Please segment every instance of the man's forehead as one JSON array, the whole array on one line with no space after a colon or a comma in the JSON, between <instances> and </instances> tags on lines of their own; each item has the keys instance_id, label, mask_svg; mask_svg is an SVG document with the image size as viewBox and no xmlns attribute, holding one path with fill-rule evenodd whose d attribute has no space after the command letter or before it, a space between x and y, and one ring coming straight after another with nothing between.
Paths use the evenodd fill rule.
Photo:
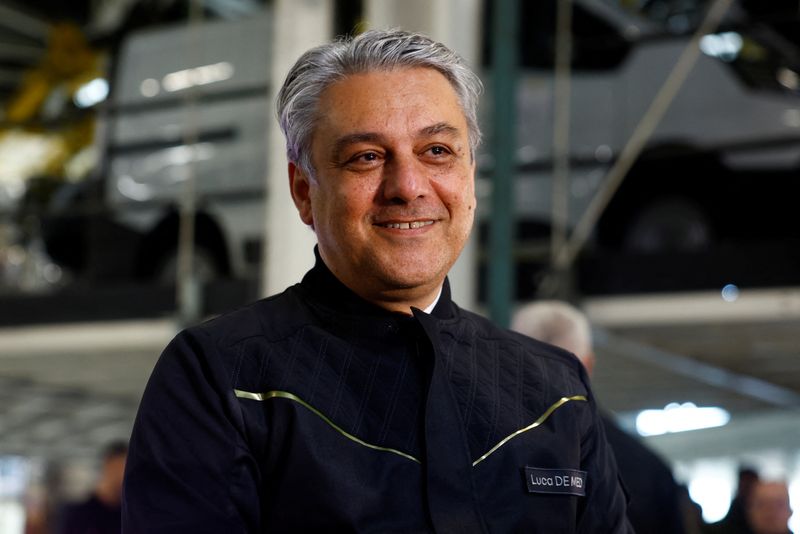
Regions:
<instances>
[{"instance_id":1,"label":"man's forehead","mask_svg":"<svg viewBox=\"0 0 800 534\"><path fill-rule=\"evenodd\" d=\"M335 150L347 145L363 142L383 141L396 135L409 136L419 138L442 136L456 138L468 136L466 116L455 91L447 78L435 69L415 67L370 71L351 74L328 86L321 95L317 121L312 143L330 147Z\"/></svg>"}]
</instances>

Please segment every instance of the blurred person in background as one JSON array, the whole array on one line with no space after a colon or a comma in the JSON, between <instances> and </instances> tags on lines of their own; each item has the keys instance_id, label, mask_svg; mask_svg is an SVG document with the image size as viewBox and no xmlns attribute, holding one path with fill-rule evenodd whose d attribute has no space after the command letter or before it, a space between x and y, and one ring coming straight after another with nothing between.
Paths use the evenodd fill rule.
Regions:
<instances>
[{"instance_id":1,"label":"blurred person in background","mask_svg":"<svg viewBox=\"0 0 800 534\"><path fill-rule=\"evenodd\" d=\"M601 417L623 481L629 493L628 517L636 532L644 534L680 534L697 530L697 519L688 503L681 502L684 493L676 483L670 469L663 460L638 440L620 428L610 416L601 412ZM538 301L521 307L514 316L512 329L534 338L568 350L578 358L591 376L596 363L590 324L586 316L571 304L559 301Z\"/></svg>"},{"instance_id":2,"label":"blurred person in background","mask_svg":"<svg viewBox=\"0 0 800 534\"><path fill-rule=\"evenodd\" d=\"M738 471L737 485L736 494L732 500L728 511L725 517L718 522L707 525L706 530L707 534L749 534L752 532L749 525L746 512L750 497L753 489L759 481L759 476L757 471L751 467L747 466L741 466Z\"/></svg>"},{"instance_id":3,"label":"blurred person in background","mask_svg":"<svg viewBox=\"0 0 800 534\"><path fill-rule=\"evenodd\" d=\"M127 443L120 441L109 444L106 448L103 455L101 471L93 492L86 501L65 506L61 513L55 534L119 534L121 530L121 497L123 478L128 449Z\"/></svg>"},{"instance_id":4,"label":"blurred person in background","mask_svg":"<svg viewBox=\"0 0 800 534\"><path fill-rule=\"evenodd\" d=\"M788 487L785 481L757 481L752 488L749 500L746 505L746 515L752 534L792 534L787 525L793 513L791 508Z\"/></svg>"},{"instance_id":5,"label":"blurred person in background","mask_svg":"<svg viewBox=\"0 0 800 534\"><path fill-rule=\"evenodd\" d=\"M454 52L424 36L397 30L367 32L307 51L291 69L278 95L278 114L287 142L290 191L302 221L317 234L316 264L301 281L284 292L180 333L162 354L147 385L134 426L123 499L124 533L365 532L515 532L621 534L631 532L625 513L625 498L583 368L562 350L497 327L485 319L459 308L452 300L446 276L470 234L475 210L475 152L480 138L476 109L481 82Z\"/></svg>"}]
</instances>

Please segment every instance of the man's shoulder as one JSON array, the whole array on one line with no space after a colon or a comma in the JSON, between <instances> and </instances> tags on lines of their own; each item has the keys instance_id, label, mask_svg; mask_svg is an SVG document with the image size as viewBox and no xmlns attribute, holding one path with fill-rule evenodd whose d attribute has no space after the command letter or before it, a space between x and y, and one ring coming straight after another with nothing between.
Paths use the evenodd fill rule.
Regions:
<instances>
[{"instance_id":1,"label":"man's shoulder","mask_svg":"<svg viewBox=\"0 0 800 534\"><path fill-rule=\"evenodd\" d=\"M258 300L223 314L187 329L189 335L212 341L220 348L230 347L252 338L278 339L284 337L304 324L308 311L297 294L295 285L278 294Z\"/></svg>"},{"instance_id":2,"label":"man's shoulder","mask_svg":"<svg viewBox=\"0 0 800 534\"><path fill-rule=\"evenodd\" d=\"M525 358L532 358L548 365L563 366L580 374L583 368L576 356L566 350L499 326L479 314L458 308L458 318L473 331L476 338L484 342L490 342L500 350L506 352L522 353Z\"/></svg>"}]
</instances>

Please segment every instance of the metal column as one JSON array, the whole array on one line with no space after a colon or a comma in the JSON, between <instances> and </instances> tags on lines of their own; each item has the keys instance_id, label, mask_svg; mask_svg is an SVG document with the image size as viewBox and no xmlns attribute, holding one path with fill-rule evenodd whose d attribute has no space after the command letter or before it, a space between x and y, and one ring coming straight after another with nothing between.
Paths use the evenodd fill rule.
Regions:
<instances>
[{"instance_id":1,"label":"metal column","mask_svg":"<svg viewBox=\"0 0 800 534\"><path fill-rule=\"evenodd\" d=\"M490 229L489 258L489 310L491 318L500 326L508 326L510 322L510 311L515 285L515 275L512 257L513 215L512 192L513 179L515 171L516 123L515 116L516 98L517 42L519 12L517 0L498 0L494 3L492 39L493 122L491 151L494 161Z\"/></svg>"},{"instance_id":2,"label":"metal column","mask_svg":"<svg viewBox=\"0 0 800 534\"><path fill-rule=\"evenodd\" d=\"M316 237L312 230L302 223L292 200L289 187L285 140L276 120L274 104L276 95L288 71L299 56L310 48L328 41L332 38L333 18L332 0L276 0L274 7L275 13L270 106L266 111L268 123L267 180L264 257L262 261L261 294L265 295L274 294L299 281L308 269L313 266L313 247L316 242Z\"/></svg>"}]
</instances>

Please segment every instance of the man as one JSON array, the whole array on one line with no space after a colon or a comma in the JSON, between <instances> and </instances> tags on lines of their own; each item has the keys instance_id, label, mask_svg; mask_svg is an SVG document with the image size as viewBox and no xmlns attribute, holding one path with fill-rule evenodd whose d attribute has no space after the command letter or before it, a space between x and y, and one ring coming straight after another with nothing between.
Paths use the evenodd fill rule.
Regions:
<instances>
[{"instance_id":1,"label":"man","mask_svg":"<svg viewBox=\"0 0 800 534\"><path fill-rule=\"evenodd\" d=\"M446 275L469 236L475 210L475 152L480 136L475 113L481 82L450 49L423 36L399 31L373 31L314 49L302 56L291 70L279 94L278 113L287 141L291 193L302 220L317 233L317 263L301 282L280 294L180 334L163 353L147 386L133 431L122 522L126 532L470 532L628 533L624 497L587 382L579 364L566 353L496 327L452 303Z\"/></svg>"},{"instance_id":2,"label":"man","mask_svg":"<svg viewBox=\"0 0 800 534\"><path fill-rule=\"evenodd\" d=\"M92 494L86 501L76 504L66 506L61 514L56 531L59 534L119 534L121 530L121 511L120 506L122 485L127 453L127 444L123 442L115 442L108 445L103 454L103 460L100 474Z\"/></svg>"},{"instance_id":3,"label":"man","mask_svg":"<svg viewBox=\"0 0 800 534\"><path fill-rule=\"evenodd\" d=\"M685 528L679 489L668 466L655 454L633 437L624 431L609 417L603 415L602 420L622 478L630 495L628 517L636 532L651 534L682 534ZM591 377L596 363L589 320L581 311L567 303L558 301L540 301L524 306L515 314L512 329L565 349L576 355Z\"/></svg>"},{"instance_id":4,"label":"man","mask_svg":"<svg viewBox=\"0 0 800 534\"><path fill-rule=\"evenodd\" d=\"M787 484L783 481L757 481L752 488L752 492L746 506L747 520L753 534L791 534L788 525L792 512Z\"/></svg>"},{"instance_id":5,"label":"man","mask_svg":"<svg viewBox=\"0 0 800 534\"><path fill-rule=\"evenodd\" d=\"M752 534L747 517L747 510L753 490L759 481L759 476L757 471L751 467L743 466L738 469L736 494L732 500L728 511L725 517L718 522L707 525L705 530L707 534Z\"/></svg>"}]
</instances>

